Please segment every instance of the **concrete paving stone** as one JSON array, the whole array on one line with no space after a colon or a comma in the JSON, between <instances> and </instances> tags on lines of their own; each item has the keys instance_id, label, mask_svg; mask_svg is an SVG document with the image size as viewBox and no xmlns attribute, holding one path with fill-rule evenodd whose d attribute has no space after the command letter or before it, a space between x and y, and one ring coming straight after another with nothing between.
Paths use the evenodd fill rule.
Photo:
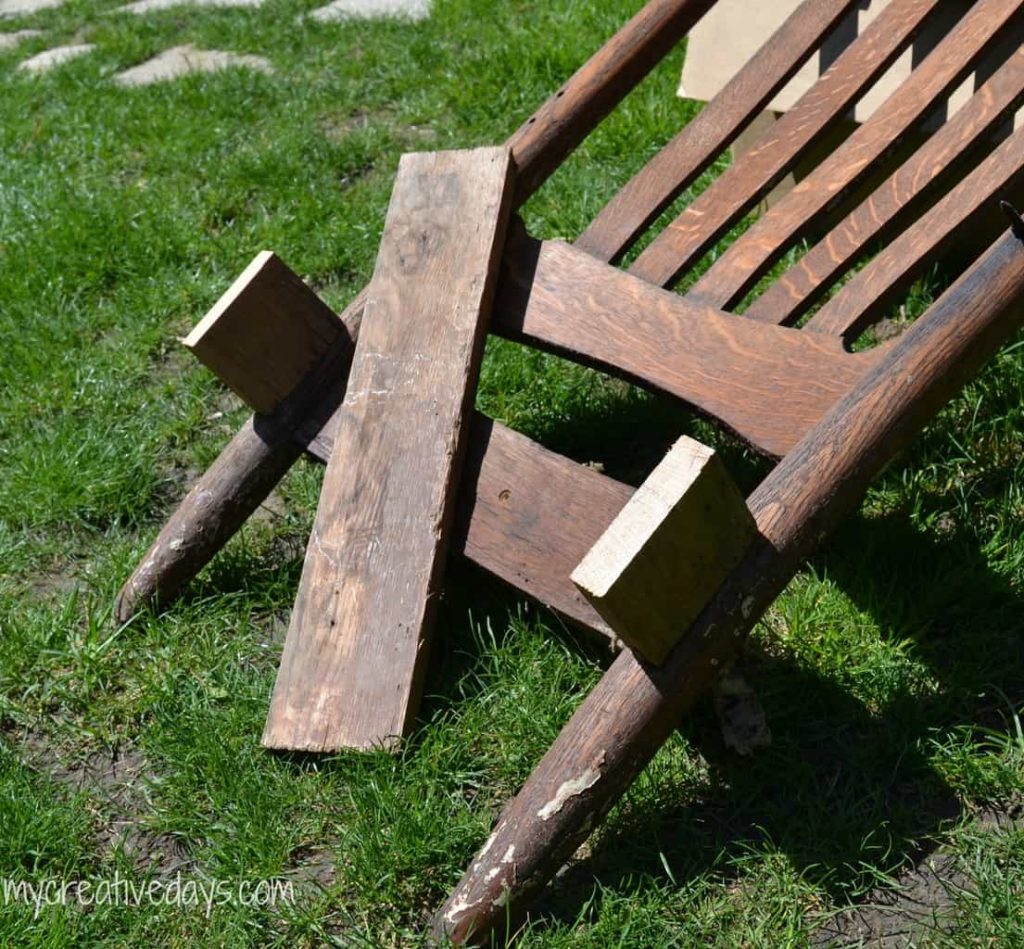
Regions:
<instances>
[{"instance_id":1,"label":"concrete paving stone","mask_svg":"<svg viewBox=\"0 0 1024 949\"><path fill-rule=\"evenodd\" d=\"M123 86L141 86L172 79L196 72L210 72L229 67L245 67L268 73L274 72L271 65L265 58L251 55L241 55L223 51L197 49L189 44L168 49L149 60L114 76L114 80Z\"/></svg>"},{"instance_id":2,"label":"concrete paving stone","mask_svg":"<svg viewBox=\"0 0 1024 949\"><path fill-rule=\"evenodd\" d=\"M95 48L93 44L72 44L53 48L42 52L19 64L18 70L34 73L40 73L48 71L58 66L83 55Z\"/></svg>"},{"instance_id":3,"label":"concrete paving stone","mask_svg":"<svg viewBox=\"0 0 1024 949\"><path fill-rule=\"evenodd\" d=\"M42 31L30 29L26 29L7 33L0 32L0 52L8 50L13 48L23 41L30 38L42 35Z\"/></svg>"},{"instance_id":4,"label":"concrete paving stone","mask_svg":"<svg viewBox=\"0 0 1024 949\"><path fill-rule=\"evenodd\" d=\"M261 5L265 0L136 0L138 1L116 8L113 12L126 12L140 15L186 5L205 7L256 7Z\"/></svg>"},{"instance_id":5,"label":"concrete paving stone","mask_svg":"<svg viewBox=\"0 0 1024 949\"><path fill-rule=\"evenodd\" d=\"M389 17L413 20L422 20L430 15L430 0L335 0L328 5L312 11L309 16L317 21L326 22L356 18L374 18Z\"/></svg>"},{"instance_id":6,"label":"concrete paving stone","mask_svg":"<svg viewBox=\"0 0 1024 949\"><path fill-rule=\"evenodd\" d=\"M66 0L0 0L0 17L25 15L34 13L38 11L59 6Z\"/></svg>"}]
</instances>

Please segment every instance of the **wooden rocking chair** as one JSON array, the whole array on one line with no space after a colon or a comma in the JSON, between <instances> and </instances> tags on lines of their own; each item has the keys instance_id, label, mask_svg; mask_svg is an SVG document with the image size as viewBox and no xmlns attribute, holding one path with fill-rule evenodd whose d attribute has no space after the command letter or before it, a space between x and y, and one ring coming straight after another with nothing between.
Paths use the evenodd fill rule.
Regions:
<instances>
[{"instance_id":1,"label":"wooden rocking chair","mask_svg":"<svg viewBox=\"0 0 1024 949\"><path fill-rule=\"evenodd\" d=\"M855 4L855 0L806 0L722 92L620 191L573 244L536 240L517 227L504 246L489 331L564 356L681 399L779 463L745 502L757 530L725 577L659 666L624 648L511 803L436 920L437 932L459 942L499 936L619 798L807 557L862 497L872 478L1024 321L1024 227L1009 208L1012 228L981 253L977 230L1024 182L1024 129L992 148L992 137L1024 100L1024 0L977 0L880 109L726 250L683 296L668 290L835 126L912 41L941 0L893 0L797 104L654 238L625 271L614 264L759 113ZM327 461L362 315L362 294L337 318L272 255L261 255L186 342L257 411L182 502L120 594L117 612L123 622L145 604L168 602L235 532L304 450ZM569 577L630 499L633 490L477 414L471 423L452 545L459 553L570 620L609 637L614 632ZM508 140L515 169L512 203L520 205L709 8L714 0L652 0ZM896 339L856 354L844 345L888 311L935 259L953 245L973 245L975 261L929 310ZM974 96L877 186L879 164L936 110L993 46L1009 42L1010 52ZM730 313L790 249L838 217L822 239L738 314Z\"/></svg>"}]
</instances>

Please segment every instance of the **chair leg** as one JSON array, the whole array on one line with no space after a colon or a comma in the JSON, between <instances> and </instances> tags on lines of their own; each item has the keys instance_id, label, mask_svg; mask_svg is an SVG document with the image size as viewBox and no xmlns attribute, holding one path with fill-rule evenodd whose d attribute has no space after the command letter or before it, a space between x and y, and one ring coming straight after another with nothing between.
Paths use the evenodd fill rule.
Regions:
<instances>
[{"instance_id":1,"label":"chair leg","mask_svg":"<svg viewBox=\"0 0 1024 949\"><path fill-rule=\"evenodd\" d=\"M115 606L116 622L124 623L146 606L156 607L167 603L206 565L264 500L302 453L303 448L290 432L258 423L255 415L249 419L182 501L119 594Z\"/></svg>"},{"instance_id":2,"label":"chair leg","mask_svg":"<svg viewBox=\"0 0 1024 949\"><path fill-rule=\"evenodd\" d=\"M541 888L612 807L660 747L677 722L812 551L859 502L874 476L886 465L1024 321L1024 251L1018 238L1006 233L889 349L881 361L791 450L746 501L761 535L659 668L641 663L628 651L622 653L568 723L516 797L502 813L495 830L435 919L435 933L457 943L486 941L512 926L531 896Z\"/></svg>"}]
</instances>

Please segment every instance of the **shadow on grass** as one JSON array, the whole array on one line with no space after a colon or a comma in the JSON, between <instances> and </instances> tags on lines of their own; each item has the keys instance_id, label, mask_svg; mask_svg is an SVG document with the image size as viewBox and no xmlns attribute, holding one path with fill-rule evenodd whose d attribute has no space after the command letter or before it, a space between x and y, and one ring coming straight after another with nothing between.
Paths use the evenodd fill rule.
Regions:
<instances>
[{"instance_id":1,"label":"shadow on grass","mask_svg":"<svg viewBox=\"0 0 1024 949\"><path fill-rule=\"evenodd\" d=\"M795 869L841 904L855 901L879 884L879 874L890 874L930 853L935 835L961 816L961 802L927 757L928 740L960 726L1005 727L1006 702L989 694L998 689L1018 708L1024 701L1024 604L1005 578L993 573L969 532L938 539L921 533L903 515L880 518L855 517L838 531L828 551L815 562L856 606L872 617L887 639L911 639L914 655L926 664L938 687L924 695L901 691L880 709L872 709L841 687L792 658L766 654L753 645L747 659L748 677L762 700L773 734L773 745L745 759L725 748L715 719L706 704L684 723L683 731L710 763L710 780L697 797L660 779L620 807L596 841L590 857L574 863L538 901L536 919L572 923L589 901L588 915L598 916L602 890L628 895L642 878L667 880L666 866L677 885L711 870L727 879L737 874L734 864L753 849L766 844L789 857Z\"/></svg>"}]
</instances>

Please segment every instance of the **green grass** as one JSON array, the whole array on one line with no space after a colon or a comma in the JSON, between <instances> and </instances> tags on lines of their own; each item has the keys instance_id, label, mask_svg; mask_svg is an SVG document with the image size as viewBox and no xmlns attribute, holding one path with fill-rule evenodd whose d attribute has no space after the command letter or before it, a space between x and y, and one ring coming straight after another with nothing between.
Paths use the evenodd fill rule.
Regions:
<instances>
[{"instance_id":1,"label":"green grass","mask_svg":"<svg viewBox=\"0 0 1024 949\"><path fill-rule=\"evenodd\" d=\"M0 905L0 946L411 945L423 940L428 919L607 660L557 622L466 567L452 570L419 728L400 753L297 759L268 755L258 744L321 474L303 461L278 489L278 504L250 523L168 611L113 627L112 598L189 482L208 465L246 415L240 404L175 344L259 249L272 248L339 309L369 277L398 155L407 150L500 143L639 3L437 1L432 19L415 25L299 22L296 14L316 4L270 0L259 10L170 11L143 18L109 15L112 3L72 0L62 8L4 23L46 32L0 57L0 768L0 878L102 880L118 873L139 883L179 871L191 880L295 880L299 899L287 907L220 906L206 913L172 906L68 908ZM726 749L711 709L702 706L674 736L588 845L540 901L524 946L803 945L828 918L894 881L926 852L949 854L968 885L951 893L953 927L924 939L939 945L1024 945L1024 847L1019 823L977 823L980 811L1016 815L1024 802L1022 536L1024 348L1009 346L886 473L825 552L804 569L758 627L746 664L775 740L749 760ZM676 407L560 360L492 339L478 396L481 408L558 450L636 482L681 430L715 440L748 488L766 467ZM534 234L573 237L609 196L694 112L673 96L683 55L677 50L524 209ZM268 56L274 76L237 70L124 92L109 82L113 73L180 42ZM98 50L40 79L16 74L18 59L76 36ZM941 277L915 289L909 313L921 312Z\"/></svg>"}]
</instances>

